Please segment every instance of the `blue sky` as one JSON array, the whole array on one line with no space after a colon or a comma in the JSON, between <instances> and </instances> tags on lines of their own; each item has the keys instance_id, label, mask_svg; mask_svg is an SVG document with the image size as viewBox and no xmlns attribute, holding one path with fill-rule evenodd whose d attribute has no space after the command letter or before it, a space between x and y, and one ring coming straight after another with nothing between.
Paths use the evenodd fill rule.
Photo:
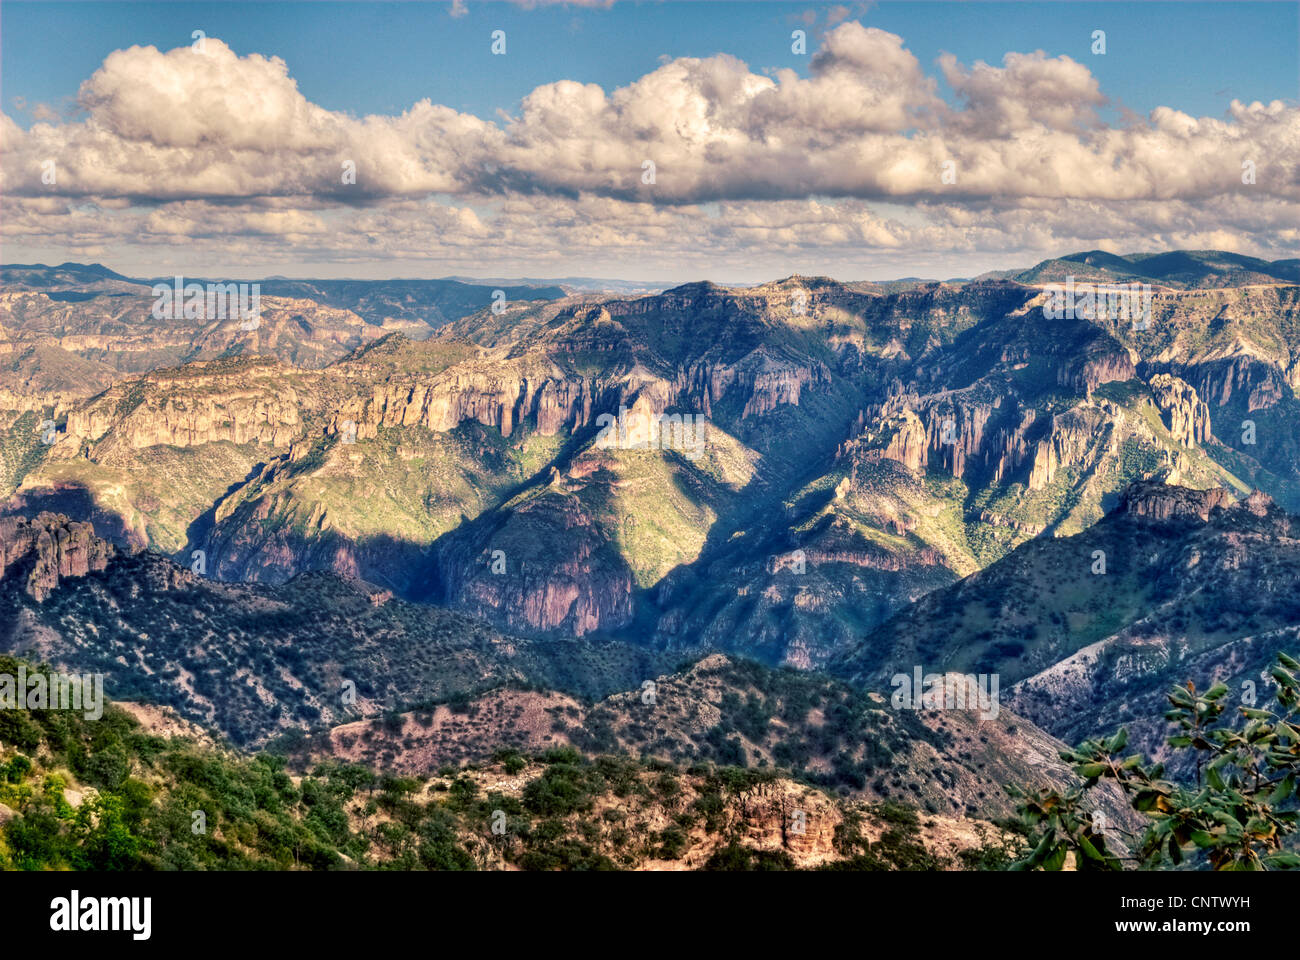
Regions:
<instances>
[{"instance_id":1,"label":"blue sky","mask_svg":"<svg viewBox=\"0 0 1300 960\"><path fill-rule=\"evenodd\" d=\"M4 3L0 8L0 229L6 261L97 260L134 275L444 276L604 276L638 280L759 281L800 272L849 279L970 275L1094 247L1119 253L1214 248L1279 259L1300 251L1300 4L1292 2L813 3L469 1L462 3ZM204 58L189 48L195 29L218 41ZM491 55L492 31L505 30L508 55ZM791 51L792 30L807 31L807 54ZM1106 55L1092 53L1094 30L1106 31Z\"/></svg>"},{"instance_id":2,"label":"blue sky","mask_svg":"<svg viewBox=\"0 0 1300 960\"><path fill-rule=\"evenodd\" d=\"M725 51L747 62L752 70L787 67L806 73L809 57L792 55L788 35L808 10L824 13L838 4L717 2L619 2L608 8L570 6L527 9L511 3L469 1L465 16L452 17L447 3L4 3L0 10L3 61L0 73L6 111L24 126L31 119L13 108L14 96L64 109L109 52L137 44L169 49L186 45L195 28L224 40L238 52L281 56L306 98L327 108L357 114L400 112L424 97L491 120L499 109L514 111L520 98L539 85L564 77L613 89L655 69L661 57L706 56ZM1196 115L1221 116L1229 100L1295 99L1300 88L1300 4L1286 2L888 3L844 5L864 12L853 18L900 35L924 66L946 50L962 61L998 63L1007 50L1064 54L1087 64L1107 94L1140 114L1165 104ZM506 29L509 56L489 57L489 33ZM1090 55L1091 32L1107 30L1107 56Z\"/></svg>"}]
</instances>

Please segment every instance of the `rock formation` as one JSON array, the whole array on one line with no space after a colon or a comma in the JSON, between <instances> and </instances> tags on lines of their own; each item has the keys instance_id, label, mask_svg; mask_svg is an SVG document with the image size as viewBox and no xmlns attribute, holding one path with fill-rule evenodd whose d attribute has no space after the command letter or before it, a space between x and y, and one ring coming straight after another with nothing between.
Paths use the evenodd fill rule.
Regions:
<instances>
[{"instance_id":1,"label":"rock formation","mask_svg":"<svg viewBox=\"0 0 1300 960\"><path fill-rule=\"evenodd\" d=\"M84 576L91 572L103 570L115 553L113 545L95 536L93 525L69 520L66 516L44 512L32 520L21 517L0 518L0 579L19 578L27 594L41 602L55 589L63 578Z\"/></svg>"}]
</instances>

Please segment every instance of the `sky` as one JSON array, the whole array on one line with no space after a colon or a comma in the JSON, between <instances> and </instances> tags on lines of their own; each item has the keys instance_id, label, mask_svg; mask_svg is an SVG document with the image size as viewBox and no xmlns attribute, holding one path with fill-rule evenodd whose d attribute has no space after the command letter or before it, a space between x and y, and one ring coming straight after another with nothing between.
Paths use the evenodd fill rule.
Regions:
<instances>
[{"instance_id":1,"label":"sky","mask_svg":"<svg viewBox=\"0 0 1300 960\"><path fill-rule=\"evenodd\" d=\"M640 280L752 282L800 273L851 279L969 275L1084 249L1222 248L1276 259L1300 252L1300 5L1293 3L1008 3L476 2L440 3L5 3L0 6L0 250L4 262L98 261L126 273L250 276L601 276Z\"/></svg>"}]
</instances>

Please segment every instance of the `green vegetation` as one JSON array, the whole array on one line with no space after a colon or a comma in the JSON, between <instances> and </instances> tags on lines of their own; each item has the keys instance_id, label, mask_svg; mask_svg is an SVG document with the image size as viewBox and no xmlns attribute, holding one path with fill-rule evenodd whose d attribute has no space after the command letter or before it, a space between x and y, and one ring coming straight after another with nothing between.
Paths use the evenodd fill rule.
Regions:
<instances>
[{"instance_id":1,"label":"green vegetation","mask_svg":"<svg viewBox=\"0 0 1300 960\"><path fill-rule=\"evenodd\" d=\"M1300 868L1300 855L1295 850L1300 765L1300 661L1281 653L1270 674L1276 683L1276 708L1265 709L1245 704L1231 711L1226 701L1229 687L1219 682L1200 695L1191 682L1170 691L1167 718L1178 730L1165 741L1171 750L1192 754L1197 777L1193 785L1166 779L1165 764L1147 765L1140 753L1123 754L1129 738L1125 728L1108 738L1088 740L1061 754L1084 782L1071 790L1008 788L1021 802L1020 813L1030 830L1031 855L1016 864L1017 869L1061 870L1069 853L1080 870L1121 870L1127 859L1146 869L1205 865L1215 870L1244 871ZM1150 823L1141 837L1129 837L1132 854L1110 839L1112 831L1124 832L1090 810L1090 791L1102 782L1116 784Z\"/></svg>"},{"instance_id":2,"label":"green vegetation","mask_svg":"<svg viewBox=\"0 0 1300 960\"><path fill-rule=\"evenodd\" d=\"M871 872L892 870L915 871L930 871L944 869L950 865L946 859L930 853L920 840L919 819L915 811L895 803L886 802L873 808L873 812L884 827L881 837L874 843L868 842L861 833L863 819L861 815L847 816L836 830L835 846L846 858L823 866L823 870L858 870Z\"/></svg>"},{"instance_id":3,"label":"green vegetation","mask_svg":"<svg viewBox=\"0 0 1300 960\"><path fill-rule=\"evenodd\" d=\"M64 868L82 870L322 868L338 867L347 855L364 855L365 844L347 828L341 805L365 776L359 770L339 768L296 781L285 773L283 760L267 755L248 757L181 738L167 739L142 732L137 721L119 707L109 706L99 720L88 720L77 711L0 711L0 740L5 746L0 764L0 802L15 813L0 833L0 867L23 870ZM0 672L15 673L19 661L0 655Z\"/></svg>"},{"instance_id":4,"label":"green vegetation","mask_svg":"<svg viewBox=\"0 0 1300 960\"><path fill-rule=\"evenodd\" d=\"M711 690L721 687L716 722L702 730L669 722L669 715L656 713L654 724L643 723L625 695L596 705L584 716L582 726L565 729L568 736L583 749L598 753L622 748L641 756L651 755L685 765L705 761L726 767L785 770L796 780L825 789L866 790L872 778L886 775L895 780L910 764L913 750L923 744L943 758L954 743L952 734L927 727L914 713L890 710L882 699L814 673L788 669L771 669L753 661L719 660L716 665L688 668L681 687L674 685L663 691L664 711L686 710L689 717L695 703L712 701Z\"/></svg>"},{"instance_id":5,"label":"green vegetation","mask_svg":"<svg viewBox=\"0 0 1300 960\"><path fill-rule=\"evenodd\" d=\"M500 652L504 637L481 622L441 608L391 599L376 606L367 588L328 574L306 574L282 585L230 584L196 576L155 555L142 554L116 559L104 573L67 580L41 605L20 592L16 579L0 581L0 616L18 622L20 609L64 638L44 655L76 660L81 671L104 673L111 696L171 705L188 719L215 728L237 745L259 744L289 729L317 730L358 717L339 699L344 676L356 683L358 696L392 710L476 695L509 682L533 682L585 696L600 697L656 674L660 656L619 643L588 645L576 640L532 641L512 639L517 655L503 663ZM31 648L18 642L16 653Z\"/></svg>"},{"instance_id":6,"label":"green vegetation","mask_svg":"<svg viewBox=\"0 0 1300 960\"><path fill-rule=\"evenodd\" d=\"M1099 641L1086 698L1063 713L1053 701L1060 693L1027 688L1018 695L1018 711L1061 735L1076 738L1097 728L1114 692L1141 715L1156 710L1177 663L1164 652L1169 643L1179 644L1179 659L1197 658L1198 669L1211 667L1215 651L1245 635L1258 636L1260 646L1238 670L1242 677L1264 668L1273 655L1267 647L1284 641L1287 629L1300 618L1300 600L1292 587L1300 576L1300 559L1290 544L1290 519L1275 509L1257 515L1244 506L1233 506L1202 521L1195 511L1200 492L1152 484L1138 494L1157 506L1186 502L1187 515L1161 520L1118 511L1073 537L1034 539L997 563L954 586L932 592L867 636L840 668L849 675L880 681L892 662L920 663L962 672L999 673L1004 689ZM1252 549L1240 552L1237 537L1250 536ZM1126 669L1118 680L1122 662L1143 664L1142 670Z\"/></svg>"},{"instance_id":7,"label":"green vegetation","mask_svg":"<svg viewBox=\"0 0 1300 960\"><path fill-rule=\"evenodd\" d=\"M436 777L381 774L359 765L327 760L300 771L272 752L249 755L189 734L152 735L127 711L111 703L97 721L72 711L0 711L0 869L147 870L475 870L513 865L526 870L611 870L670 860L706 870L791 870L796 863L784 849L754 849L746 843L739 799L779 780L776 772L693 764L687 768L624 756L587 756L570 747L550 749L531 757L510 748L497 752L491 765L443 769ZM946 864L924 852L916 813L896 803L845 811L845 829L836 833L837 869L933 869ZM866 817L886 824L881 840L869 843L860 832ZM16 673L20 661L0 655L0 672ZM523 789L506 789L505 781L523 774Z\"/></svg>"},{"instance_id":8,"label":"green vegetation","mask_svg":"<svg viewBox=\"0 0 1300 960\"><path fill-rule=\"evenodd\" d=\"M40 423L49 418L49 407L38 411L27 411L15 416L6 427L0 427L0 496L8 496L42 463L50 447L41 443Z\"/></svg>"}]
</instances>

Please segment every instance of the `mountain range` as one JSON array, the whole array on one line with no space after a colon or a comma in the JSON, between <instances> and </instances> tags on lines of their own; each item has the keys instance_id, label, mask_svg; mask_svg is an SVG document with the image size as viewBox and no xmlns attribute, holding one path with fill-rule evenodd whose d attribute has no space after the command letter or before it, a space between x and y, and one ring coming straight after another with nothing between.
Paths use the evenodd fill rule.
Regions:
<instances>
[{"instance_id":1,"label":"mountain range","mask_svg":"<svg viewBox=\"0 0 1300 960\"><path fill-rule=\"evenodd\" d=\"M1216 288L1155 289L1148 330L1108 319L1045 319L1043 288L1021 281L983 280L880 293L822 278L798 277L738 290L701 283L632 299L582 294L480 309L412 337L384 326L412 321L385 315L380 322L310 299L281 314L269 294L259 340L231 349L217 333L187 330L165 351L143 305L123 302L120 322L99 317L98 300L60 304L41 293L6 291L0 325L10 357L0 404L8 409L0 463L10 513L51 510L86 519L123 550L151 549L186 562L199 550L213 578L277 583L314 569L359 576L411 599L447 604L517 633L642 639L666 650L723 649L799 666L816 666L919 596L979 570L1035 536L1075 533L1097 521L1130 481L1154 478L1246 494L1258 487L1292 510L1300 506L1300 339L1296 285L1235 283ZM624 421L669 414L703 419L708 434L699 452L601 440L601 415ZM216 356L174 365L211 336ZM1239 265L1231 255L1195 254L1186 262ZM1041 264L1033 273L1055 276L1055 264L1096 260L1091 254ZM348 336L321 332L338 316L347 316ZM38 423L55 420L54 443L41 444ZM73 334L55 310L98 332Z\"/></svg>"},{"instance_id":2,"label":"mountain range","mask_svg":"<svg viewBox=\"0 0 1300 960\"><path fill-rule=\"evenodd\" d=\"M641 763L765 768L868 805L904 801L937 816L994 822L1010 813L1003 783L1067 784L1059 747L1125 722L1148 755L1163 756L1162 695L1173 682L1267 684L1266 665L1299 646L1300 264L1198 250L1124 257L1093 251L969 280L880 283L797 276L741 288L699 282L651 293L582 291L567 282L503 289L449 281L262 281L261 324L244 331L236 320L154 320L148 285L95 265L0 267L0 651L105 676L115 699L162 705L243 750L282 749L302 762L349 762L413 775L491 760L499 749L631 754ZM1000 676L1003 710L997 717L888 711L893 679L916 668ZM1141 323L1099 312L1050 319L1051 284L1149 284L1149 313Z\"/></svg>"}]
</instances>

